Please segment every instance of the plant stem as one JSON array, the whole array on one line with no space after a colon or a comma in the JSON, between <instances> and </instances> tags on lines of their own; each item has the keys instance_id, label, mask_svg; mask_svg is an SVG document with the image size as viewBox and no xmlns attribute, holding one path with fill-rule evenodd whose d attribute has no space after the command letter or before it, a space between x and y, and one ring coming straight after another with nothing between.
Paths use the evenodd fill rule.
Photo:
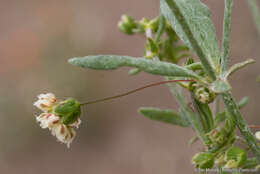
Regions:
<instances>
[{"instance_id":1,"label":"plant stem","mask_svg":"<svg viewBox=\"0 0 260 174\"><path fill-rule=\"evenodd\" d=\"M248 0L248 3L251 10L251 13L253 17L254 21L258 31L259 36L260 34L260 21L259 8L258 8L256 0Z\"/></svg>"},{"instance_id":2,"label":"plant stem","mask_svg":"<svg viewBox=\"0 0 260 174\"><path fill-rule=\"evenodd\" d=\"M252 133L249 128L242 116L239 109L234 100L231 93L227 92L222 94L222 98L225 104L228 111L232 116L234 121L238 128L240 132L243 136L247 142L248 145L253 152L256 156L259 162L260 162L260 148L257 141Z\"/></svg>"},{"instance_id":3,"label":"plant stem","mask_svg":"<svg viewBox=\"0 0 260 174\"><path fill-rule=\"evenodd\" d=\"M180 107L181 115L185 120L189 120L188 121L192 126L192 127L197 134L205 145L207 145L207 141L208 141L207 137L205 136L205 132L204 132L202 124L198 117L198 115L190 109L184 98L184 97L181 92L177 89L177 87L171 84L168 84L169 87L171 92L174 96L176 98L177 102Z\"/></svg>"},{"instance_id":4,"label":"plant stem","mask_svg":"<svg viewBox=\"0 0 260 174\"><path fill-rule=\"evenodd\" d=\"M155 83L150 84L136 89L123 93L118 95L109 97L96 100L83 103L81 103L81 105L85 105L97 103L105 101L114 99L129 95L130 94L134 93L147 88L160 85L169 83L184 82L194 82L194 80L169 80L167 81L162 81Z\"/></svg>"},{"instance_id":5,"label":"plant stem","mask_svg":"<svg viewBox=\"0 0 260 174\"><path fill-rule=\"evenodd\" d=\"M217 115L219 113L220 109L220 98L221 97L217 96L214 102L215 106L214 104L215 108L214 109L214 114Z\"/></svg>"},{"instance_id":6,"label":"plant stem","mask_svg":"<svg viewBox=\"0 0 260 174\"><path fill-rule=\"evenodd\" d=\"M251 128L260 129L260 125L250 125L247 127Z\"/></svg>"},{"instance_id":7,"label":"plant stem","mask_svg":"<svg viewBox=\"0 0 260 174\"><path fill-rule=\"evenodd\" d=\"M225 0L224 20L223 27L222 47L221 67L221 72L225 72L227 68L228 61L229 45L230 32L231 24L231 16L232 12L233 0Z\"/></svg>"}]
</instances>

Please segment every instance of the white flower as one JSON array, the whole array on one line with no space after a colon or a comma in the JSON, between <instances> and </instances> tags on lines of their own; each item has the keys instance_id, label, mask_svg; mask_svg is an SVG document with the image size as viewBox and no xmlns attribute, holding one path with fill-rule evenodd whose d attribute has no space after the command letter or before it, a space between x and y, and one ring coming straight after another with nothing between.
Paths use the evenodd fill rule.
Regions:
<instances>
[{"instance_id":1,"label":"white flower","mask_svg":"<svg viewBox=\"0 0 260 174\"><path fill-rule=\"evenodd\" d=\"M40 123L40 127L44 129L48 127L52 134L52 135L56 137L60 143L61 142L68 145L66 146L69 148L71 143L75 137L76 136L76 132L75 131L72 127L77 127L80 125L81 121L80 119L77 120L73 123L68 126L60 122L60 118L56 115L51 113L42 113L42 114L36 117L36 121Z\"/></svg>"},{"instance_id":2,"label":"white flower","mask_svg":"<svg viewBox=\"0 0 260 174\"><path fill-rule=\"evenodd\" d=\"M63 124L58 124L56 125L52 128L52 134L54 137L55 135L58 140L59 141L67 145L68 149L69 148L71 143L75 137L76 135L76 133L74 129L70 127Z\"/></svg>"},{"instance_id":3,"label":"white flower","mask_svg":"<svg viewBox=\"0 0 260 174\"><path fill-rule=\"evenodd\" d=\"M56 102L56 98L54 94L50 93L46 93L48 94L41 94L38 96L38 100L34 103L34 106L38 107L40 109L45 112L49 111L53 106Z\"/></svg>"},{"instance_id":4,"label":"white flower","mask_svg":"<svg viewBox=\"0 0 260 174\"><path fill-rule=\"evenodd\" d=\"M81 121L79 117L74 123L68 125L71 127L74 127L79 128L79 126L81 123Z\"/></svg>"},{"instance_id":5,"label":"white flower","mask_svg":"<svg viewBox=\"0 0 260 174\"><path fill-rule=\"evenodd\" d=\"M54 106L56 103L56 99L55 95L51 93L46 93L48 94L41 94L38 96L38 100L33 104L44 112L43 113L36 117L36 121L40 123L40 127L44 129L48 128L51 131L52 135L56 137L58 141L63 143L67 145L68 149L69 148L71 143L77 134L73 128L74 127L78 128L81 123L81 121L79 117L80 115L80 104L75 100L69 99L65 101L69 102L72 102L75 106L75 108L70 108L71 105L66 109L67 106L64 106L64 103L61 102L57 104L57 106L61 106L60 110L65 110L67 112L68 108L74 112L78 113L78 115L77 120L72 123L64 124L64 117L65 115L62 111L61 113L57 112ZM61 107L65 107L65 109L63 108Z\"/></svg>"},{"instance_id":6,"label":"white flower","mask_svg":"<svg viewBox=\"0 0 260 174\"><path fill-rule=\"evenodd\" d=\"M57 125L59 121L59 117L54 114L48 113L42 113L42 114L37 117L36 116L36 121L39 122L40 122L40 127L44 128L43 129L47 128L51 129L56 123Z\"/></svg>"},{"instance_id":7,"label":"white flower","mask_svg":"<svg viewBox=\"0 0 260 174\"><path fill-rule=\"evenodd\" d=\"M260 131L257 131L255 134L256 139L259 141L260 141Z\"/></svg>"}]
</instances>

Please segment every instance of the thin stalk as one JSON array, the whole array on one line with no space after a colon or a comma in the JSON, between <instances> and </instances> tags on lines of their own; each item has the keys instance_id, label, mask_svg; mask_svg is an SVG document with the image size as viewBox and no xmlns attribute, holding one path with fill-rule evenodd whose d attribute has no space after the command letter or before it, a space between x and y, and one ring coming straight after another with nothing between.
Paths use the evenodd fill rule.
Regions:
<instances>
[{"instance_id":1,"label":"thin stalk","mask_svg":"<svg viewBox=\"0 0 260 174\"><path fill-rule=\"evenodd\" d=\"M150 84L133 90L117 95L113 96L100 99L96 100L83 103L80 104L82 105L86 105L102 102L109 100L110 100L126 96L133 93L137 92L150 87L158 86L164 84L170 83L183 82L194 82L194 80L170 80L166 81L162 81L155 83Z\"/></svg>"},{"instance_id":2,"label":"thin stalk","mask_svg":"<svg viewBox=\"0 0 260 174\"><path fill-rule=\"evenodd\" d=\"M259 36L260 34L260 19L259 8L258 8L256 0L248 0L248 3L251 11L252 17L253 15L254 22L257 28Z\"/></svg>"},{"instance_id":3,"label":"thin stalk","mask_svg":"<svg viewBox=\"0 0 260 174\"><path fill-rule=\"evenodd\" d=\"M198 114L198 116L199 116L202 123L204 122L204 130L206 133L211 131L214 127L214 122L211 111L208 105L209 104L204 104L198 101L195 97L193 93L191 93L191 97L193 105Z\"/></svg>"},{"instance_id":4,"label":"thin stalk","mask_svg":"<svg viewBox=\"0 0 260 174\"><path fill-rule=\"evenodd\" d=\"M229 48L229 43L231 24L231 16L232 12L233 0L225 0L224 20L223 27L222 47L221 67L221 72L225 72L227 69L228 60Z\"/></svg>"},{"instance_id":5,"label":"thin stalk","mask_svg":"<svg viewBox=\"0 0 260 174\"><path fill-rule=\"evenodd\" d=\"M233 98L232 94L228 92L222 94L222 98L226 107L228 111L231 115L234 121L240 132L245 139L248 145L252 151L256 156L259 162L260 162L260 148L258 143L253 134L246 123L242 116L238 107Z\"/></svg>"},{"instance_id":6,"label":"thin stalk","mask_svg":"<svg viewBox=\"0 0 260 174\"><path fill-rule=\"evenodd\" d=\"M214 110L215 109L214 111L216 116L220 111L220 98L221 97L217 96L214 102L215 103L214 107L215 106Z\"/></svg>"},{"instance_id":7,"label":"thin stalk","mask_svg":"<svg viewBox=\"0 0 260 174\"><path fill-rule=\"evenodd\" d=\"M181 92L177 89L177 87L171 84L168 84L169 87L172 94L173 94L177 101L179 106L180 106L181 116L191 124L193 129L197 134L205 145L209 144L208 143L208 140L206 136L205 137L205 132L203 129L203 127L201 122L199 119L197 114L191 110L186 102L185 103L184 97Z\"/></svg>"},{"instance_id":8,"label":"thin stalk","mask_svg":"<svg viewBox=\"0 0 260 174\"><path fill-rule=\"evenodd\" d=\"M251 128L260 129L260 125L250 125L247 127Z\"/></svg>"}]
</instances>

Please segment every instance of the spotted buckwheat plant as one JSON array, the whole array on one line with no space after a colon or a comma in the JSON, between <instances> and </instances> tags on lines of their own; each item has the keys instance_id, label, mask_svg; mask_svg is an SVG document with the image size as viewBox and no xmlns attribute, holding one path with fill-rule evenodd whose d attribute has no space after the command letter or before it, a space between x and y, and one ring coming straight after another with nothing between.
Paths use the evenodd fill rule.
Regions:
<instances>
[{"instance_id":1,"label":"spotted buckwheat plant","mask_svg":"<svg viewBox=\"0 0 260 174\"><path fill-rule=\"evenodd\" d=\"M150 119L174 125L192 129L196 135L191 140L191 144L197 141L201 141L204 147L201 151L194 155L191 161L200 172L207 172L207 170L215 168L219 174L228 170L237 173L241 173L245 171L257 171L260 167L260 148L259 144L260 138L260 131L253 134L250 128L260 128L259 126L248 125L245 121L240 111L248 102L248 98L244 97L238 103L234 98L232 94L232 88L229 82L229 77L238 70L250 64L255 62L252 58L239 63L229 66L228 62L229 58L229 39L231 24L231 17L233 0L225 0L222 43L220 49L215 30L210 18L210 10L199 0L160 0L160 14L153 19L144 18L140 20L136 20L127 15L122 15L121 19L118 25L119 30L128 35L132 35L136 34L143 35L146 39L144 46L144 54L139 57L112 55L99 55L80 57L69 59L69 63L78 67L102 70L113 70L124 66L134 68L129 71L129 75L134 76L141 72L144 72L163 77L163 81L155 83L115 96L87 102L80 103L73 99L58 102L53 94L42 94L37 97L40 99L33 104L44 112L35 118L43 129L48 128L59 141L69 146L76 134L73 127L79 127L80 121L80 110L81 106L87 105L125 96L143 89L157 85L168 84L171 92L179 105L178 112L171 109L163 110L158 108L144 107L139 109L139 113ZM254 0L248 0L258 27L260 32L260 17ZM185 98L181 88L183 88L189 95L189 99ZM236 144L237 140L242 142L246 145L241 147ZM225 104L225 109L220 109L219 105L221 101ZM240 135L236 135L235 128L240 131Z\"/></svg>"}]
</instances>

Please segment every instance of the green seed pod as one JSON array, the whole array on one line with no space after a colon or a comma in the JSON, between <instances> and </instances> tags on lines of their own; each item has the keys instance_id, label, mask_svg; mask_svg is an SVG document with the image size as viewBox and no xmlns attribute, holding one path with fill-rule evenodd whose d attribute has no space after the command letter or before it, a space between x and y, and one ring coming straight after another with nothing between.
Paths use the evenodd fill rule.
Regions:
<instances>
[{"instance_id":1,"label":"green seed pod","mask_svg":"<svg viewBox=\"0 0 260 174\"><path fill-rule=\"evenodd\" d=\"M204 169L209 169L213 167L214 163L214 155L212 153L208 152L204 152L202 153L198 153L194 155L192 159L192 163L196 165L197 168Z\"/></svg>"},{"instance_id":2,"label":"green seed pod","mask_svg":"<svg viewBox=\"0 0 260 174\"><path fill-rule=\"evenodd\" d=\"M242 166L246 161L247 160L246 151L238 147L233 147L235 146L231 147L226 151L225 156L225 161L227 161L227 164L224 166L227 168L238 168Z\"/></svg>"},{"instance_id":3,"label":"green seed pod","mask_svg":"<svg viewBox=\"0 0 260 174\"><path fill-rule=\"evenodd\" d=\"M68 99L64 101L63 101L56 105L54 109L54 113L60 117L62 121L65 125L69 125L69 124L73 123L80 117L81 113L80 103L74 99Z\"/></svg>"},{"instance_id":4,"label":"green seed pod","mask_svg":"<svg viewBox=\"0 0 260 174\"><path fill-rule=\"evenodd\" d=\"M132 31L136 28L136 24L135 22L131 17L126 15L122 15L121 20L118 24L118 27L120 31L126 34L131 35L135 32Z\"/></svg>"}]
</instances>

